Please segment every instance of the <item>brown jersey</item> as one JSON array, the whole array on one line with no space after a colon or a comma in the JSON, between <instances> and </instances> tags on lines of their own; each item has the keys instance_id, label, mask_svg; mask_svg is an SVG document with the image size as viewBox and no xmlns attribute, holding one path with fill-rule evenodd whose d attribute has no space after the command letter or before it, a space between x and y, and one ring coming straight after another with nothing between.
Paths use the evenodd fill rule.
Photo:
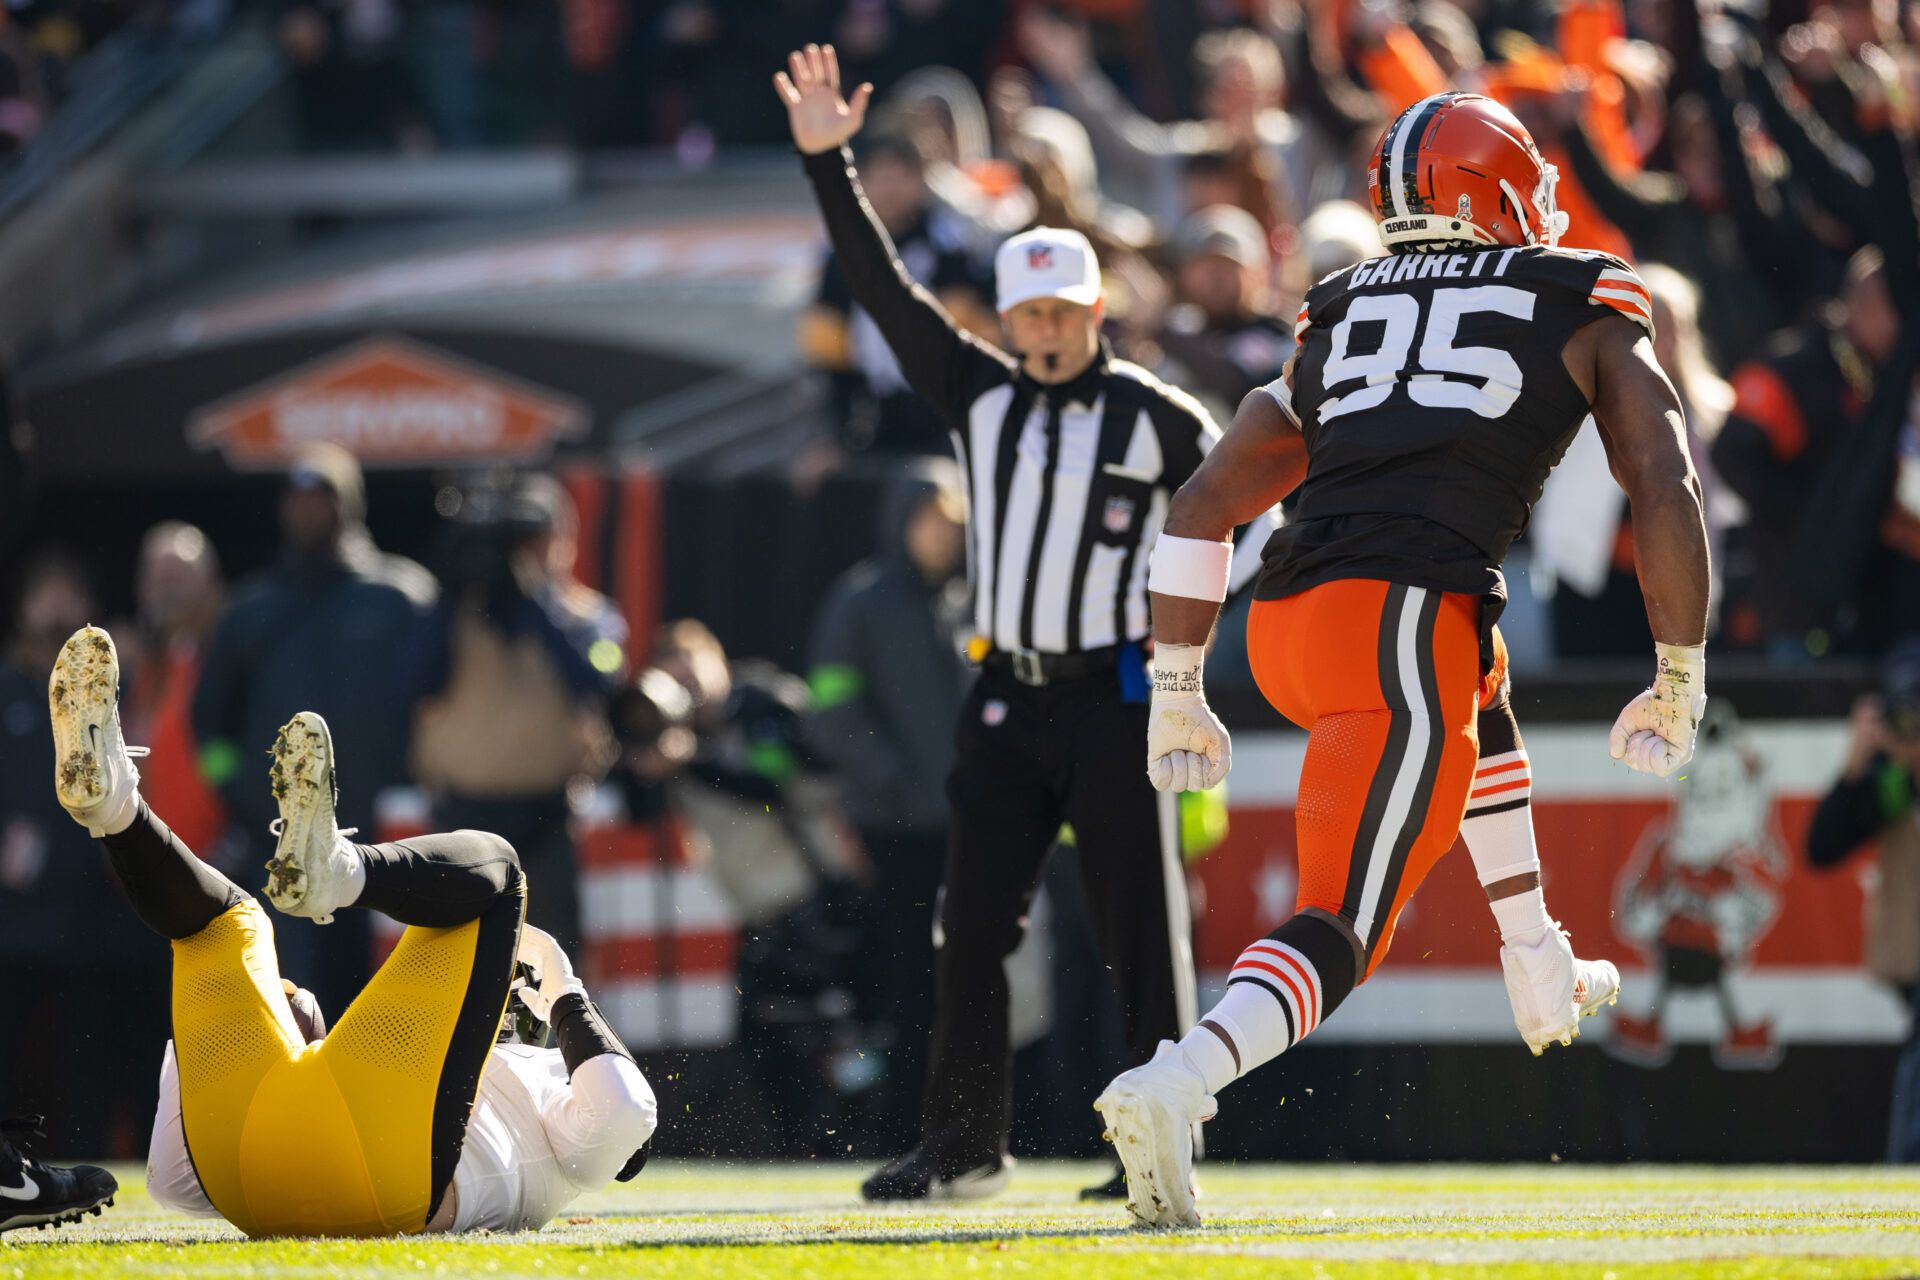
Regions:
<instances>
[{"instance_id":1,"label":"brown jersey","mask_svg":"<svg viewBox=\"0 0 1920 1280\"><path fill-rule=\"evenodd\" d=\"M1647 290L1627 264L1608 254L1533 246L1387 255L1338 271L1311 288L1299 317L1290 405L1308 445L1309 469L1286 526L1270 537L1256 596L1272 600L1336 578L1376 579L1444 591L1505 596L1499 566L1591 405L1563 366L1562 352L1573 333L1616 310L1653 329Z\"/></svg>"}]
</instances>

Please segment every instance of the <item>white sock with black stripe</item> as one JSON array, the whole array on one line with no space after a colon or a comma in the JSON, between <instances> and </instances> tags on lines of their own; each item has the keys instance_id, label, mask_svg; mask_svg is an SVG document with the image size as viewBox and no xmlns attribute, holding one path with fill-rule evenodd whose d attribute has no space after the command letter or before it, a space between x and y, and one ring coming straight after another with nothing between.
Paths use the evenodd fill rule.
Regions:
<instances>
[{"instance_id":1,"label":"white sock with black stripe","mask_svg":"<svg viewBox=\"0 0 1920 1280\"><path fill-rule=\"evenodd\" d=\"M1219 1001L1180 1042L1180 1049L1212 1094L1253 1068L1277 1057L1294 1043L1290 1029L1269 992L1250 983L1230 985Z\"/></svg>"},{"instance_id":2,"label":"white sock with black stripe","mask_svg":"<svg viewBox=\"0 0 1920 1280\"><path fill-rule=\"evenodd\" d=\"M1524 748L1484 757L1477 768L1461 832L1482 887L1541 871L1531 813L1531 771ZM1543 890L1537 887L1491 901L1490 905L1503 941L1534 934L1553 923L1545 908Z\"/></svg>"},{"instance_id":3,"label":"white sock with black stripe","mask_svg":"<svg viewBox=\"0 0 1920 1280\"><path fill-rule=\"evenodd\" d=\"M1187 1061L1211 1093L1285 1052L1317 1027L1351 990L1356 962L1349 939L1323 920L1297 914L1269 936L1252 942L1235 962L1223 997L1179 1043Z\"/></svg>"}]
</instances>

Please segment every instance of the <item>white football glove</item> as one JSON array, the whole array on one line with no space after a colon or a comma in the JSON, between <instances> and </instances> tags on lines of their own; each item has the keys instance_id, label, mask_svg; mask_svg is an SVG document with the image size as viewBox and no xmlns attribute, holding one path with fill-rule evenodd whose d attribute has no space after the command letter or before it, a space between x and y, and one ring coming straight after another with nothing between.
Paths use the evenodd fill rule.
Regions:
<instances>
[{"instance_id":1,"label":"white football glove","mask_svg":"<svg viewBox=\"0 0 1920 1280\"><path fill-rule=\"evenodd\" d=\"M1622 712L1609 733L1609 753L1636 771L1667 778L1691 760L1694 754L1697 728L1707 700L1704 688L1704 646L1683 646L1656 644L1657 674L1652 686L1632 700Z\"/></svg>"},{"instance_id":2,"label":"white football glove","mask_svg":"<svg viewBox=\"0 0 1920 1280\"><path fill-rule=\"evenodd\" d=\"M550 1023L552 1006L567 994L584 993L584 986L575 974L568 957L551 935L531 925L523 925L516 958L533 970L539 985L517 984L514 989L522 1002L542 1023Z\"/></svg>"},{"instance_id":3,"label":"white football glove","mask_svg":"<svg viewBox=\"0 0 1920 1280\"><path fill-rule=\"evenodd\" d=\"M1205 652L1204 645L1156 645L1154 659L1154 686L1148 724L1147 769L1152 785L1159 791L1195 791L1209 789L1225 779L1231 767L1231 743L1228 731L1206 703L1202 681Z\"/></svg>"}]
</instances>

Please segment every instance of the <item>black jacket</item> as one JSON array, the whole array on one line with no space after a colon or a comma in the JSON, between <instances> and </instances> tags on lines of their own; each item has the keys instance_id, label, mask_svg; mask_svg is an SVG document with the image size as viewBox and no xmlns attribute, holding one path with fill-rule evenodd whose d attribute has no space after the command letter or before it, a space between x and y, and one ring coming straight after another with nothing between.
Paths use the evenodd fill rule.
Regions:
<instances>
[{"instance_id":1,"label":"black jacket","mask_svg":"<svg viewBox=\"0 0 1920 1280\"><path fill-rule=\"evenodd\" d=\"M1915 804L1915 782L1907 770L1884 755L1876 756L1857 779L1840 779L1819 802L1809 828L1806 848L1809 861L1817 867L1834 866L1893 824L1909 817Z\"/></svg>"},{"instance_id":2,"label":"black jacket","mask_svg":"<svg viewBox=\"0 0 1920 1280\"><path fill-rule=\"evenodd\" d=\"M24 673L9 663L0 662L0 805L0 963L11 965L115 966L133 964L166 965L165 941L134 923L100 844L64 812L57 800L52 777L53 746L45 669ZM163 797L154 797L162 813L167 808ZM77 977L70 993L81 995Z\"/></svg>"},{"instance_id":3,"label":"black jacket","mask_svg":"<svg viewBox=\"0 0 1920 1280\"><path fill-rule=\"evenodd\" d=\"M265 755L279 727L300 710L315 710L326 719L335 741L342 825L371 829L376 792L404 781L410 719L399 685L403 654L418 635L424 574L415 565L380 555L367 540L352 539L340 559L319 562L288 559L243 584L211 637L191 711L209 777L228 803L236 828L264 845L276 807L267 783Z\"/></svg>"},{"instance_id":4,"label":"black jacket","mask_svg":"<svg viewBox=\"0 0 1920 1280\"><path fill-rule=\"evenodd\" d=\"M938 488L923 470L897 478L884 496L877 522L876 555L841 575L816 616L809 655L813 710L808 723L809 742L834 766L843 782L848 815L859 827L938 831L945 823L944 782L954 754L953 726L970 678L961 650L964 595L958 583L930 584L908 557L903 538L911 516Z\"/></svg>"}]
</instances>

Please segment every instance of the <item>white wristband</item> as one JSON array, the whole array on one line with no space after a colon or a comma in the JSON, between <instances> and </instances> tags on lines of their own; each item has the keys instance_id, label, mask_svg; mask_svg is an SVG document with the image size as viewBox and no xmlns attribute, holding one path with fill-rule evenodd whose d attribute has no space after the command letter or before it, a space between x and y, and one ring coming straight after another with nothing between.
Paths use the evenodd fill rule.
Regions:
<instances>
[{"instance_id":1,"label":"white wristband","mask_svg":"<svg viewBox=\"0 0 1920 1280\"><path fill-rule=\"evenodd\" d=\"M1207 647L1201 645L1156 643L1153 655L1153 699L1157 701L1203 694L1203 676Z\"/></svg>"},{"instance_id":2,"label":"white wristband","mask_svg":"<svg viewBox=\"0 0 1920 1280\"><path fill-rule=\"evenodd\" d=\"M1656 684L1664 684L1677 691L1682 691L1690 698L1704 696L1705 645L1681 646L1656 642Z\"/></svg>"},{"instance_id":3,"label":"white wristband","mask_svg":"<svg viewBox=\"0 0 1920 1280\"><path fill-rule=\"evenodd\" d=\"M1233 548L1231 543L1181 537L1160 532L1150 557L1149 590L1156 593L1221 603L1225 600L1229 581Z\"/></svg>"}]
</instances>

